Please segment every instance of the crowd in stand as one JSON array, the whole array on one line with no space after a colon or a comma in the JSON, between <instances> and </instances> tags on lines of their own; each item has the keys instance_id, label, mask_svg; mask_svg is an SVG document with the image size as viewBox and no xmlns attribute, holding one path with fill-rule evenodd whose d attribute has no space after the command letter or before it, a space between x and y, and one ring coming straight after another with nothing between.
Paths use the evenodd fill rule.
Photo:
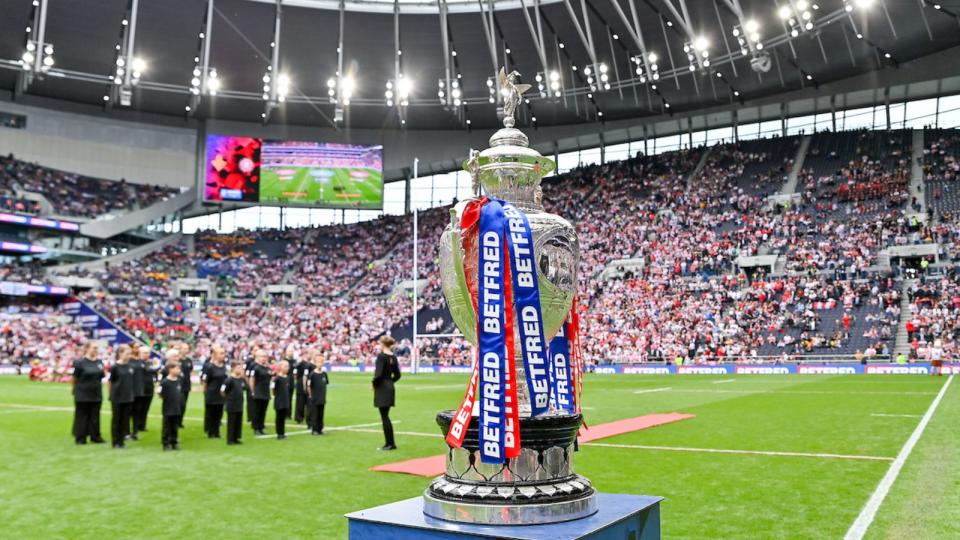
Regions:
<instances>
[{"instance_id":1,"label":"crowd in stand","mask_svg":"<svg viewBox=\"0 0 960 540\"><path fill-rule=\"evenodd\" d=\"M944 354L948 357L956 357L960 340L960 274L952 271L940 279L919 281L913 283L908 291L910 302L910 312L906 327L913 357L931 361L933 354Z\"/></svg>"},{"instance_id":2,"label":"crowd in stand","mask_svg":"<svg viewBox=\"0 0 960 540\"><path fill-rule=\"evenodd\" d=\"M13 307L5 308L0 313L0 354L4 361L13 363L26 372L31 364L42 365L43 380L66 380L68 370L74 359L78 358L83 345L89 338L89 333L78 325L74 324L54 306L21 304Z\"/></svg>"},{"instance_id":3,"label":"crowd in stand","mask_svg":"<svg viewBox=\"0 0 960 540\"><path fill-rule=\"evenodd\" d=\"M40 214L40 204L36 201L22 198L17 196L14 191L0 186L0 210L22 214Z\"/></svg>"},{"instance_id":4,"label":"crowd in stand","mask_svg":"<svg viewBox=\"0 0 960 540\"><path fill-rule=\"evenodd\" d=\"M14 198L14 188L41 194L47 198L53 206L53 212L58 215L92 218L109 213L124 212L151 205L176 193L174 189L157 186L128 183L123 179L116 181L94 178L57 170L20 160L11 155L0 157L0 201L5 209L18 210L21 205L25 213L39 213L39 204Z\"/></svg>"},{"instance_id":5,"label":"crowd in stand","mask_svg":"<svg viewBox=\"0 0 960 540\"><path fill-rule=\"evenodd\" d=\"M930 130L925 133L926 143L924 150L923 172L925 180L926 198L931 214L944 221L954 221L960 211L960 192L957 188L957 182L960 175L960 161L957 156L960 151L960 137L955 130Z\"/></svg>"},{"instance_id":6,"label":"crowd in stand","mask_svg":"<svg viewBox=\"0 0 960 540\"><path fill-rule=\"evenodd\" d=\"M630 275L594 286L585 303L583 341L587 358L605 358L613 362L656 360L672 360L679 356L690 359L757 361L762 357L813 354L850 354L871 347L880 353L891 348L899 313L898 290L891 279L874 276L866 280L843 280L828 276L788 276L750 281L742 274L689 280L679 277L652 280Z\"/></svg>"},{"instance_id":7,"label":"crowd in stand","mask_svg":"<svg viewBox=\"0 0 960 540\"><path fill-rule=\"evenodd\" d=\"M6 264L0 267L0 282L5 281L32 284L41 284L45 283L44 272L38 261L30 263L18 264Z\"/></svg>"},{"instance_id":8,"label":"crowd in stand","mask_svg":"<svg viewBox=\"0 0 960 540\"><path fill-rule=\"evenodd\" d=\"M374 263L393 249L399 236L409 230L404 218L385 217L374 222L333 226L317 231L302 249L301 271L295 274L292 281L309 301L318 301L323 298L336 297L346 292L368 275L383 276L377 270L378 266ZM381 294L389 291L382 290L388 282L374 279L374 285L382 285L381 289L370 289L361 283L357 291L359 295Z\"/></svg>"},{"instance_id":9,"label":"crowd in stand","mask_svg":"<svg viewBox=\"0 0 960 540\"><path fill-rule=\"evenodd\" d=\"M879 251L886 246L928 242L960 247L960 228L947 221L924 225L910 218L908 138L898 132L882 135L854 132L817 135L808 164L797 180L800 203L770 204L766 198L785 186L799 138L775 139L637 157L614 163L585 166L545 180L543 187L544 206L574 223L581 243L580 300L585 357L594 361L631 362L675 359L759 361L798 355L890 355L900 315L899 283L874 269ZM412 277L412 216L392 216L369 222L285 231L241 231L228 235L199 233L189 250L186 242L171 245L142 259L109 267L94 274L104 287L83 297L108 316L145 339L185 338L195 342L201 356L215 344L223 345L231 357L242 358L257 346L278 354L289 345L311 343L326 351L329 363L368 362L376 352L375 339L384 332L410 334L411 293L396 286ZM450 220L449 206L419 214L419 273L427 282L420 290L420 333L447 333L453 329L439 286L438 238ZM199 309L172 297L172 279L195 276L215 279L220 300ZM463 339L427 338L419 342L423 360L453 366L470 362L469 348ZM943 314L943 298L958 295L953 288L936 295L937 312L926 304L914 303L921 322L943 341L944 327L931 322ZM745 271L738 268L741 257L781 253L785 267ZM273 298L263 293L267 284L295 284L295 298ZM604 282L599 275L612 261L633 258L632 263Z\"/></svg>"}]
</instances>

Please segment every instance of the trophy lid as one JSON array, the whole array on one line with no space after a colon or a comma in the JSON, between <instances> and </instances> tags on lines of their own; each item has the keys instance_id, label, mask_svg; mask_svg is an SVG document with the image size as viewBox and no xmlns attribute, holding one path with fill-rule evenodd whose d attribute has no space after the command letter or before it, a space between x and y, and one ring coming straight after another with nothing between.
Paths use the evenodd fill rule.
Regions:
<instances>
[{"instance_id":1,"label":"trophy lid","mask_svg":"<svg viewBox=\"0 0 960 540\"><path fill-rule=\"evenodd\" d=\"M517 84L519 73L515 71L508 75L501 67L499 78L504 97L504 109L503 127L491 136L489 140L490 147L480 152L471 151L471 157L462 165L473 177L475 190L482 186L487 194L500 199L523 206L540 209L540 180L555 169L555 162L529 147L529 139L523 132L514 127L515 121L514 113L521 102L523 92L529 89L531 85Z\"/></svg>"}]
</instances>

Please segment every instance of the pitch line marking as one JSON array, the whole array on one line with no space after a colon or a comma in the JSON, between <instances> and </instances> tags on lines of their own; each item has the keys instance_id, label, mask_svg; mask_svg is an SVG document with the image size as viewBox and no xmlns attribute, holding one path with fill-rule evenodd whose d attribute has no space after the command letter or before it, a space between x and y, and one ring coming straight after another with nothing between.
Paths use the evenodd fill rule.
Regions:
<instances>
[{"instance_id":1,"label":"pitch line marking","mask_svg":"<svg viewBox=\"0 0 960 540\"><path fill-rule=\"evenodd\" d=\"M646 389L641 390L637 390L632 393L636 394L640 394L660 392L672 390L672 387L666 387L662 388Z\"/></svg>"},{"instance_id":2,"label":"pitch line marking","mask_svg":"<svg viewBox=\"0 0 960 540\"><path fill-rule=\"evenodd\" d=\"M871 416L876 417L891 417L914 418L920 418L924 415L914 414L897 414L875 413L871 413Z\"/></svg>"},{"instance_id":3,"label":"pitch line marking","mask_svg":"<svg viewBox=\"0 0 960 540\"><path fill-rule=\"evenodd\" d=\"M395 431L395 434L402 435L433 438L442 438L443 434L437 433L414 432L408 431ZM351 428L349 429L345 429L345 431L361 433L382 433L381 430L365 428Z\"/></svg>"},{"instance_id":4,"label":"pitch line marking","mask_svg":"<svg viewBox=\"0 0 960 540\"><path fill-rule=\"evenodd\" d=\"M344 426L337 426L325 427L323 431L350 431L356 428L366 427L380 425L382 422L373 422L369 423ZM308 429L308 430L295 431L286 433L286 436L302 435L303 434L311 433L313 431ZM272 434L258 435L255 437L259 439L270 438L275 438L277 434ZM393 422L395 424L402 422L398 420Z\"/></svg>"},{"instance_id":5,"label":"pitch line marking","mask_svg":"<svg viewBox=\"0 0 960 540\"><path fill-rule=\"evenodd\" d=\"M911 435L906 442L860 513L845 535L844 540L861 540L871 525L879 509L900 473L906 461L909 457L943 398L954 377L950 375Z\"/></svg>"},{"instance_id":6,"label":"pitch line marking","mask_svg":"<svg viewBox=\"0 0 960 540\"><path fill-rule=\"evenodd\" d=\"M792 457L863 460L876 461L894 461L893 457L879 456L853 455L826 453L817 453L749 450L682 447L605 443L589 442L582 445L613 448L651 450L662 451L711 453Z\"/></svg>"},{"instance_id":7,"label":"pitch line marking","mask_svg":"<svg viewBox=\"0 0 960 540\"><path fill-rule=\"evenodd\" d=\"M430 390L443 389L460 389L464 388L464 384L444 384L440 385L429 385L413 386L411 390L418 391Z\"/></svg>"},{"instance_id":8,"label":"pitch line marking","mask_svg":"<svg viewBox=\"0 0 960 540\"><path fill-rule=\"evenodd\" d=\"M579 443L586 446L593 446L609 448L637 449L646 450L684 452L719 453L725 454L758 455L786 457L798 457L878 461L893 461L894 457L880 456L853 455L826 453L816 453L744 450L682 447L623 444L590 442L588 443ZM396 431L397 434L402 435L435 438L442 438L441 434L433 433L402 431ZM367 433L380 433L380 430L373 429L355 428L350 427L344 431Z\"/></svg>"},{"instance_id":9,"label":"pitch line marking","mask_svg":"<svg viewBox=\"0 0 960 540\"><path fill-rule=\"evenodd\" d=\"M713 381L713 384L721 384L734 382L737 380L735 379L727 379L723 380Z\"/></svg>"},{"instance_id":10,"label":"pitch line marking","mask_svg":"<svg viewBox=\"0 0 960 540\"><path fill-rule=\"evenodd\" d=\"M6 410L0 411L0 414L6 414L29 413L33 413L56 412L62 412L56 409L52 410L47 408L32 408L30 409L22 409Z\"/></svg>"},{"instance_id":11,"label":"pitch line marking","mask_svg":"<svg viewBox=\"0 0 960 540\"><path fill-rule=\"evenodd\" d=\"M12 403L0 403L0 407L8 407L20 409L27 409L31 411L72 411L75 409L71 407L63 407L49 406L35 405Z\"/></svg>"},{"instance_id":12,"label":"pitch line marking","mask_svg":"<svg viewBox=\"0 0 960 540\"><path fill-rule=\"evenodd\" d=\"M787 394L810 395L935 395L935 392L910 391L893 392L889 391L852 391L848 392L838 391L827 391L805 390L794 391L788 390L751 390L745 389L737 390L715 389L677 388L672 391L682 393L720 393L743 394Z\"/></svg>"}]
</instances>

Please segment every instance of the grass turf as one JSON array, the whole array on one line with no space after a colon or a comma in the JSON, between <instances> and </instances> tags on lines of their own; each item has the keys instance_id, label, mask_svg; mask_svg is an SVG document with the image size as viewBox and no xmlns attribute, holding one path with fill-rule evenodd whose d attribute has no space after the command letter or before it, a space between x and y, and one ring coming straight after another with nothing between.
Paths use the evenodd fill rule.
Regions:
<instances>
[{"instance_id":1,"label":"grass turf","mask_svg":"<svg viewBox=\"0 0 960 540\"><path fill-rule=\"evenodd\" d=\"M191 396L180 453L161 453L156 400L145 437L125 451L110 450L109 445L73 446L69 433L72 406L68 385L31 383L24 378L0 377L0 498L5 518L3 535L13 538L42 537L96 538L111 537L161 538L246 537L345 538L344 513L421 494L428 479L367 471L373 465L441 453L442 443L433 419L436 411L457 406L466 377L454 375L407 375L398 385L399 405L393 413L400 450L383 454L374 449L382 444L367 375L334 374L329 390L326 425L359 427L316 437L295 434L284 441L254 438L245 424L244 446L227 448L222 440L207 440L201 432L202 396L196 390ZM894 458L920 418L876 415L923 415L945 379L916 376L602 376L586 378L586 420L594 424L656 412L688 412L697 418L583 445L576 467L602 491L666 496L661 512L665 538L841 538L889 466L891 461L689 451L707 449L823 453ZM871 538L951 538L959 535L960 454L955 420L960 408L960 391L953 384L869 532ZM105 437L109 433L108 403L101 418ZM293 424L288 434L303 429ZM643 449L640 445L674 449Z\"/></svg>"},{"instance_id":2,"label":"grass turf","mask_svg":"<svg viewBox=\"0 0 960 540\"><path fill-rule=\"evenodd\" d=\"M317 169L308 167L279 167L295 171L290 179L281 178L276 170L263 168L261 172L260 201L269 203L314 205L325 207L344 208L377 209L382 206L382 193L383 189L382 172L375 169L351 168ZM311 173L321 170L334 172L325 182L318 181ZM350 171L362 171L369 174L368 178L361 180L350 177Z\"/></svg>"}]
</instances>

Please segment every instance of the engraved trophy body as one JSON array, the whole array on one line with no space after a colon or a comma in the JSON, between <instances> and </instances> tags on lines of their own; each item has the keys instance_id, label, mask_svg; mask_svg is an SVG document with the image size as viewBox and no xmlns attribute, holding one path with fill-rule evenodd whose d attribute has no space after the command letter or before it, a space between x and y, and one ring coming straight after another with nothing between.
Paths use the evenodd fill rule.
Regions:
<instances>
[{"instance_id":1,"label":"engraved trophy body","mask_svg":"<svg viewBox=\"0 0 960 540\"><path fill-rule=\"evenodd\" d=\"M478 445L478 421L471 421L462 448L447 447L445 474L434 480L424 494L424 512L433 517L454 521L489 524L525 524L569 521L596 513L595 492L589 480L574 473L573 462L576 436L582 421L581 415L562 412L552 405L546 414L532 418L524 364L518 360L516 368L520 421L521 454L503 464L481 463ZM579 246L575 228L564 218L544 211L541 201L541 179L555 169L554 162L530 148L528 138L514 126L513 114L527 85L516 85L516 72L507 75L501 69L500 82L505 91L504 126L490 138L490 148L479 152L473 151L463 167L473 175L475 190L481 186L488 196L513 204L527 216L532 233L545 337L549 341L561 328L568 316L576 293ZM478 267L477 225L461 232L460 219L468 201L463 201L451 210L451 221L440 239L440 267L442 288L452 317L467 340L477 345L477 315L472 299L477 291ZM444 411L436 417L445 434L453 419L454 411ZM516 358L521 358L518 336Z\"/></svg>"}]
</instances>

